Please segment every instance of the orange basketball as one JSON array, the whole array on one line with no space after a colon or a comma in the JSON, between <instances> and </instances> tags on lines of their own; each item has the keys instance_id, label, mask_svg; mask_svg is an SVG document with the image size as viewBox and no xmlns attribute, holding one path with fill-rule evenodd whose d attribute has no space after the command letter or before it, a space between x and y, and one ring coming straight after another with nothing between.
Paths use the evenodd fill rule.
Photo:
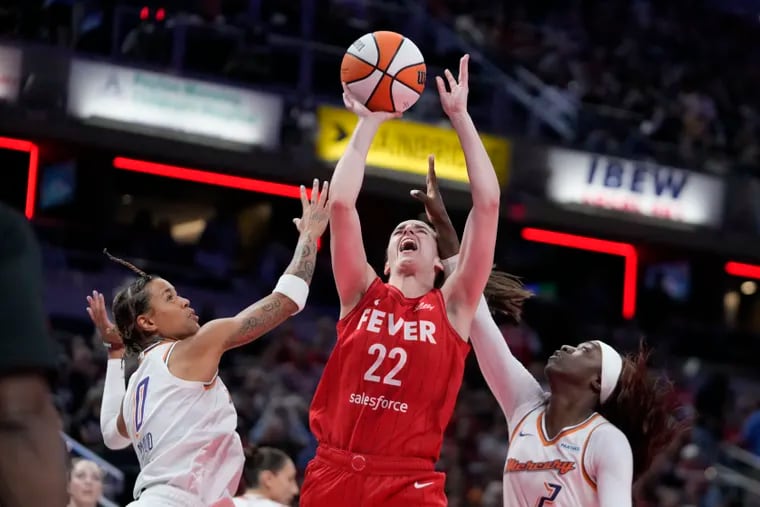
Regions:
<instances>
[{"instance_id":1,"label":"orange basketball","mask_svg":"<svg viewBox=\"0 0 760 507\"><path fill-rule=\"evenodd\" d=\"M411 40L397 33L388 31L379 31L366 34L358 39L348 48L341 65L341 80L346 83L352 94L372 111L402 112L411 107L419 98L426 84L426 67L422 53Z\"/></svg>"}]
</instances>

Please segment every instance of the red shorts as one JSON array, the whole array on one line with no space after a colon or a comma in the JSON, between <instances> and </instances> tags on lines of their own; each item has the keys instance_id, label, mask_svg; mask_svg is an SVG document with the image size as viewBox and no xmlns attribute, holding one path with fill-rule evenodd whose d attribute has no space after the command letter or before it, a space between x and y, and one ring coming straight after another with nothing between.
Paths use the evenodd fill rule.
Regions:
<instances>
[{"instance_id":1,"label":"red shorts","mask_svg":"<svg viewBox=\"0 0 760 507\"><path fill-rule=\"evenodd\" d=\"M300 498L300 507L447 507L447 499L444 493L445 474L435 471L432 463L424 459L361 455L319 445L315 458L308 464Z\"/></svg>"}]
</instances>

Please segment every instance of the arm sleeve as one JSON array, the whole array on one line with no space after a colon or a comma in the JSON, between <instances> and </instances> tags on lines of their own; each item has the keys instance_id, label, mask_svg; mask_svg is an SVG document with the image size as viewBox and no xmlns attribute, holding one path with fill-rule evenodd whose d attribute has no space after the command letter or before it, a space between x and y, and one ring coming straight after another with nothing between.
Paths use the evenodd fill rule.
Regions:
<instances>
[{"instance_id":1,"label":"arm sleeve","mask_svg":"<svg viewBox=\"0 0 760 507\"><path fill-rule=\"evenodd\" d=\"M512 428L515 416L525 408L533 408L544 400L544 393L539 383L533 376L512 354L501 331L491 315L484 296L481 296L472 324L470 339L481 371L490 389L497 400ZM443 261L444 272L447 276L456 267L457 255Z\"/></svg>"},{"instance_id":2,"label":"arm sleeve","mask_svg":"<svg viewBox=\"0 0 760 507\"><path fill-rule=\"evenodd\" d=\"M105 445L110 449L116 450L128 447L131 443L130 439L121 434L118 429L118 419L121 415L122 402L125 394L125 388L124 365L122 359L109 359L107 365L103 396L101 405L100 422L100 426Z\"/></svg>"},{"instance_id":3,"label":"arm sleeve","mask_svg":"<svg viewBox=\"0 0 760 507\"><path fill-rule=\"evenodd\" d=\"M583 458L584 473L596 482L599 502L599 507L632 507L633 459L632 452L629 442L623 433L611 424L606 423L596 428L591 434Z\"/></svg>"}]
</instances>

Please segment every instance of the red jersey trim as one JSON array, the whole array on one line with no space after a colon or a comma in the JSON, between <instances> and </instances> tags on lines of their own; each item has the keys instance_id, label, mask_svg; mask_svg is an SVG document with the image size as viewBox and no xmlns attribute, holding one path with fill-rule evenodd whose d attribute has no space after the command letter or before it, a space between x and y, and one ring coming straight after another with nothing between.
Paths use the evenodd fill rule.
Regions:
<instances>
[{"instance_id":1,"label":"red jersey trim","mask_svg":"<svg viewBox=\"0 0 760 507\"><path fill-rule=\"evenodd\" d=\"M460 339L463 344L469 345L469 337L462 337L459 332L455 329L453 325L450 321L448 317L447 307L442 293L440 289L434 289L435 295L444 311L443 315L443 319L446 324L451 332ZM474 313L473 315L473 321L474 319Z\"/></svg>"},{"instance_id":2,"label":"red jersey trim","mask_svg":"<svg viewBox=\"0 0 760 507\"><path fill-rule=\"evenodd\" d=\"M340 327L349 319L359 311L359 309L364 307L364 303L374 297L373 293L375 290L378 284L383 284L383 283L379 276L376 276L374 280L370 284L362 297L350 311L342 318L337 321L337 326Z\"/></svg>"}]
</instances>

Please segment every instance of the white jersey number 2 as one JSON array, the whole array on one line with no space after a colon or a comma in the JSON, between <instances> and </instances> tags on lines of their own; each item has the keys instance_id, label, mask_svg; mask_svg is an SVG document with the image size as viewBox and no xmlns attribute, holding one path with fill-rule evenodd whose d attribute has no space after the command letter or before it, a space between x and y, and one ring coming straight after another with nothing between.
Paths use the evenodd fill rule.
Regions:
<instances>
[{"instance_id":1,"label":"white jersey number 2","mask_svg":"<svg viewBox=\"0 0 760 507\"><path fill-rule=\"evenodd\" d=\"M385 346L379 343L375 343L368 348L368 355L378 355L374 362L365 373L363 378L367 381L381 383L381 377L374 374L384 361L387 358L392 360L398 358L395 365L382 379L382 383L394 386L401 386L401 381L395 378L395 377L405 365L407 361L407 354L405 350L399 347L395 347L388 351Z\"/></svg>"}]
</instances>

